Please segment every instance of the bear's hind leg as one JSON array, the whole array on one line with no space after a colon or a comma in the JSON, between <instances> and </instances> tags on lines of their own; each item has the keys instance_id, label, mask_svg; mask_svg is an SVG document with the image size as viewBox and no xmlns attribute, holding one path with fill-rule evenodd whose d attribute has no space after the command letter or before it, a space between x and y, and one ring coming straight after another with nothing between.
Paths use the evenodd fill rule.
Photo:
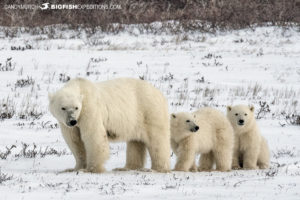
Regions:
<instances>
[{"instance_id":1,"label":"bear's hind leg","mask_svg":"<svg viewBox=\"0 0 300 200\"><path fill-rule=\"evenodd\" d=\"M135 141L131 141L127 143L126 161L126 165L125 168L128 168L133 170L138 169L140 169L144 167L146 155L146 147L144 143L142 142Z\"/></svg>"},{"instance_id":2,"label":"bear's hind leg","mask_svg":"<svg viewBox=\"0 0 300 200\"><path fill-rule=\"evenodd\" d=\"M113 170L115 171L124 171L141 169L144 167L146 155L146 147L144 143L143 142L135 141L131 141L127 142L126 160L126 164L124 168L117 168Z\"/></svg>"},{"instance_id":3,"label":"bear's hind leg","mask_svg":"<svg viewBox=\"0 0 300 200\"><path fill-rule=\"evenodd\" d=\"M201 154L199 161L199 164L198 171L211 171L214 163L214 157L212 151L210 152L205 154Z\"/></svg>"},{"instance_id":4,"label":"bear's hind leg","mask_svg":"<svg viewBox=\"0 0 300 200\"><path fill-rule=\"evenodd\" d=\"M78 127L70 128L66 127L64 124L60 123L61 131L64 138L71 151L75 158L76 164L74 168L64 170L63 172L70 172L75 171L86 168L86 154L83 142L82 141L80 135L80 131Z\"/></svg>"}]
</instances>

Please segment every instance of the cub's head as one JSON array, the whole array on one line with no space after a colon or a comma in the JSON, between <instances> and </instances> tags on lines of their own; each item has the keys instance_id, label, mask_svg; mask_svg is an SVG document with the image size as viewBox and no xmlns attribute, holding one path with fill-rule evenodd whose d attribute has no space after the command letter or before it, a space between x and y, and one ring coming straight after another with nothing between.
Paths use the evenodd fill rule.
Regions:
<instances>
[{"instance_id":1,"label":"cub's head","mask_svg":"<svg viewBox=\"0 0 300 200\"><path fill-rule=\"evenodd\" d=\"M254 114L254 107L252 106L240 105L236 105L238 106L227 106L227 116L231 123L234 129L238 129L240 130L248 128L252 124L255 119Z\"/></svg>"},{"instance_id":2,"label":"cub's head","mask_svg":"<svg viewBox=\"0 0 300 200\"><path fill-rule=\"evenodd\" d=\"M82 102L83 96L77 94L77 95L65 90L60 90L52 94L49 93L48 97L49 99L49 109L52 115L60 122L64 124L69 127L71 127L75 126L78 122L82 107Z\"/></svg>"},{"instance_id":3,"label":"cub's head","mask_svg":"<svg viewBox=\"0 0 300 200\"><path fill-rule=\"evenodd\" d=\"M181 112L182 113L171 114L170 124L171 130L171 138L173 138L175 140L179 141L184 138L198 131L199 130L199 126L195 123L195 119L193 115L189 113Z\"/></svg>"}]
</instances>

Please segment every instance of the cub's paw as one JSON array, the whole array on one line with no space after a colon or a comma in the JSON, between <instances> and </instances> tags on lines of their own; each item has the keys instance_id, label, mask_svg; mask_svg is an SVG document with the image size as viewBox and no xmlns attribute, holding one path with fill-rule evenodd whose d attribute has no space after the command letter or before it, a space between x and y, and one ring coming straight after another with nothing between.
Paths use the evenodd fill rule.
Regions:
<instances>
[{"instance_id":1,"label":"cub's paw","mask_svg":"<svg viewBox=\"0 0 300 200\"><path fill-rule=\"evenodd\" d=\"M114 171L130 171L131 169L124 167L122 168L116 168L112 170Z\"/></svg>"},{"instance_id":2,"label":"cub's paw","mask_svg":"<svg viewBox=\"0 0 300 200\"><path fill-rule=\"evenodd\" d=\"M210 168L208 168L198 167L198 172L209 172L214 171Z\"/></svg>"},{"instance_id":3,"label":"cub's paw","mask_svg":"<svg viewBox=\"0 0 300 200\"><path fill-rule=\"evenodd\" d=\"M184 168L175 167L172 171L178 171L189 172L189 170Z\"/></svg>"},{"instance_id":4,"label":"cub's paw","mask_svg":"<svg viewBox=\"0 0 300 200\"><path fill-rule=\"evenodd\" d=\"M231 168L218 168L214 171L225 172L230 172L231 170Z\"/></svg>"},{"instance_id":5,"label":"cub's paw","mask_svg":"<svg viewBox=\"0 0 300 200\"><path fill-rule=\"evenodd\" d=\"M154 172L163 173L169 173L172 171L169 169L160 168L158 169L150 169Z\"/></svg>"},{"instance_id":6,"label":"cub's paw","mask_svg":"<svg viewBox=\"0 0 300 200\"><path fill-rule=\"evenodd\" d=\"M152 169L146 168L141 168L137 169L137 171L144 172L157 172L157 171Z\"/></svg>"},{"instance_id":7,"label":"cub's paw","mask_svg":"<svg viewBox=\"0 0 300 200\"><path fill-rule=\"evenodd\" d=\"M259 169L268 169L269 167L269 165L267 164L261 164L260 166L259 164Z\"/></svg>"},{"instance_id":8,"label":"cub's paw","mask_svg":"<svg viewBox=\"0 0 300 200\"><path fill-rule=\"evenodd\" d=\"M236 166L232 166L233 171L234 170L238 170L243 169L238 165Z\"/></svg>"},{"instance_id":9,"label":"cub's paw","mask_svg":"<svg viewBox=\"0 0 300 200\"><path fill-rule=\"evenodd\" d=\"M256 166L246 166L242 168L245 170L255 170L259 168Z\"/></svg>"},{"instance_id":10,"label":"cub's paw","mask_svg":"<svg viewBox=\"0 0 300 200\"><path fill-rule=\"evenodd\" d=\"M192 169L191 167L189 171L192 172L197 172L198 171L197 167L192 167Z\"/></svg>"},{"instance_id":11,"label":"cub's paw","mask_svg":"<svg viewBox=\"0 0 300 200\"><path fill-rule=\"evenodd\" d=\"M69 168L67 169L66 169L62 171L58 172L59 173L66 173L75 172L79 170L75 168Z\"/></svg>"}]
</instances>

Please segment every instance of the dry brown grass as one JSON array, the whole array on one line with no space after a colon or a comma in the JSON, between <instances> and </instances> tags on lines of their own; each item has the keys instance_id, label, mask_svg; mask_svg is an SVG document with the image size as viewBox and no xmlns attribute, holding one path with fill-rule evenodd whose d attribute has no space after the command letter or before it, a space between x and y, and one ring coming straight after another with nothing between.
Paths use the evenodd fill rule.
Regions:
<instances>
[{"instance_id":1,"label":"dry brown grass","mask_svg":"<svg viewBox=\"0 0 300 200\"><path fill-rule=\"evenodd\" d=\"M0 2L0 25L5 26L22 26L33 27L57 24L68 24L74 27L82 26L87 27L95 27L100 26L103 31L114 32L123 28L120 26L112 26L112 23L129 24L134 24L143 23L146 28L148 23L159 21L176 20L180 22L180 28L186 30L191 30L212 31L217 27L223 29L235 29L248 27L252 25L259 25L268 21L273 25L285 25L291 22L300 23L300 0L152 0L148 1L144 0L121 0L117 1L113 0L110 1L106 0L84 1L87 4L119 4L123 8L120 10L39 10L34 11L22 10L5 10L3 5L10 4L41 4L48 1L42 0L4 0ZM83 1L74 0L64 1L65 3L82 4ZM52 4L62 2L57 0L49 0ZM197 23L193 20L200 20L205 23Z\"/></svg>"}]
</instances>

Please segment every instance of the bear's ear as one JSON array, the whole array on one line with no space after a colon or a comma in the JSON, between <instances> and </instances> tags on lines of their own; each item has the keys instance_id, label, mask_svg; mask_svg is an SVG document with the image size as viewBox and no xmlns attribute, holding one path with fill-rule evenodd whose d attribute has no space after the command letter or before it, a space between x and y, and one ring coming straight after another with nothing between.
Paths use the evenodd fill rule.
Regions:
<instances>
[{"instance_id":1,"label":"bear's ear","mask_svg":"<svg viewBox=\"0 0 300 200\"><path fill-rule=\"evenodd\" d=\"M175 118L176 118L176 115L175 114L171 114L172 117Z\"/></svg>"},{"instance_id":2,"label":"bear's ear","mask_svg":"<svg viewBox=\"0 0 300 200\"><path fill-rule=\"evenodd\" d=\"M255 109L253 105L250 105L252 106L248 106L250 107L250 111L253 112L254 112L254 108Z\"/></svg>"},{"instance_id":3,"label":"bear's ear","mask_svg":"<svg viewBox=\"0 0 300 200\"><path fill-rule=\"evenodd\" d=\"M50 93L49 91L48 96L48 100L51 101L53 97L53 93Z\"/></svg>"},{"instance_id":4,"label":"bear's ear","mask_svg":"<svg viewBox=\"0 0 300 200\"><path fill-rule=\"evenodd\" d=\"M229 112L233 109L232 108L231 106L227 106L227 112Z\"/></svg>"}]
</instances>

